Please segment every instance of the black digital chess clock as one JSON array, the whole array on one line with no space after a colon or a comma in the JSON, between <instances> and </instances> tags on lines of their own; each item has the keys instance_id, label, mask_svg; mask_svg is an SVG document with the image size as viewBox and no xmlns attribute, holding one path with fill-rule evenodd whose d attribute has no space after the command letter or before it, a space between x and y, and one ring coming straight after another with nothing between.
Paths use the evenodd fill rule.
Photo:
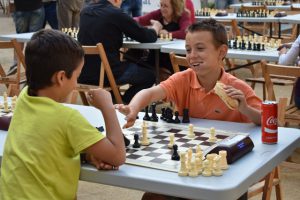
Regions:
<instances>
[{"instance_id":1,"label":"black digital chess clock","mask_svg":"<svg viewBox=\"0 0 300 200\"><path fill-rule=\"evenodd\" d=\"M216 145L216 147L212 149L209 153L219 153L219 151L224 150L228 151L227 152L227 163L230 164L234 162L249 152L254 148L254 145L252 141L249 136L240 134L238 135L234 135L225 139Z\"/></svg>"}]
</instances>

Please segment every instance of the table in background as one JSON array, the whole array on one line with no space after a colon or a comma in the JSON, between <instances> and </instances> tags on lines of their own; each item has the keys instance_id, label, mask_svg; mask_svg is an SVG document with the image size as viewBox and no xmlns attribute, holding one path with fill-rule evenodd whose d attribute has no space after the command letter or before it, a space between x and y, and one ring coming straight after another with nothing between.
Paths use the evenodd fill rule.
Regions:
<instances>
[{"instance_id":1,"label":"table in background","mask_svg":"<svg viewBox=\"0 0 300 200\"><path fill-rule=\"evenodd\" d=\"M220 121L196 119L191 118L191 123L196 126L208 128L214 126L216 130L221 129L229 131L249 133L255 145L254 150L231 165L229 169L225 171L223 176L219 177L206 177L200 176L195 178L189 177L180 177L177 173L126 164L120 167L119 171L99 171L91 165L83 165L81 168L80 180L122 187L182 197L193 199L216 199L229 200L236 199L243 195L251 185L257 182L267 174L275 167L288 157L296 148L300 146L300 129L279 128L279 139L278 144L270 145L261 143L261 128L252 124L246 124ZM103 119L100 111L92 107L76 105L66 105L77 109L94 126L104 125ZM7 132L5 131L0 131L0 155L2 158L3 152L3 147ZM118 118L122 126L125 123L124 116L118 113Z\"/></svg>"},{"instance_id":2,"label":"table in background","mask_svg":"<svg viewBox=\"0 0 300 200\"><path fill-rule=\"evenodd\" d=\"M267 5L267 9L270 10L291 10L291 5L279 5L275 6ZM236 11L241 8L242 5L247 6L255 6L251 4L253 3L239 3L237 4L231 4L229 7L234 9ZM293 3L293 5L292 3L293 7L300 7L300 3Z\"/></svg>"}]
</instances>

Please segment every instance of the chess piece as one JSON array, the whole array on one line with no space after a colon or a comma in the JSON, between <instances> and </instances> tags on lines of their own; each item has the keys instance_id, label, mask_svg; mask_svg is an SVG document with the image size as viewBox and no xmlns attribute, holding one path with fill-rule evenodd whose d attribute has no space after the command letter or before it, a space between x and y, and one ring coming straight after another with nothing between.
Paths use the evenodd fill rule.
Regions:
<instances>
[{"instance_id":1,"label":"chess piece","mask_svg":"<svg viewBox=\"0 0 300 200\"><path fill-rule=\"evenodd\" d=\"M145 109L145 117L144 115L143 120L148 121L150 120L149 111L148 110L148 106L146 106Z\"/></svg>"},{"instance_id":2,"label":"chess piece","mask_svg":"<svg viewBox=\"0 0 300 200\"><path fill-rule=\"evenodd\" d=\"M124 140L125 146L128 146L130 144L130 140L123 134L123 138Z\"/></svg>"},{"instance_id":3,"label":"chess piece","mask_svg":"<svg viewBox=\"0 0 300 200\"><path fill-rule=\"evenodd\" d=\"M206 156L206 160L210 161L209 162L210 167L212 170L214 162L213 160L216 156L218 154L212 153L211 154L207 154Z\"/></svg>"},{"instance_id":4,"label":"chess piece","mask_svg":"<svg viewBox=\"0 0 300 200\"><path fill-rule=\"evenodd\" d=\"M4 92L3 95L3 99L4 103L6 101L8 101L8 97L6 92Z\"/></svg>"},{"instance_id":5,"label":"chess piece","mask_svg":"<svg viewBox=\"0 0 300 200\"><path fill-rule=\"evenodd\" d=\"M182 123L189 123L190 122L189 117L189 111L186 107L183 111L183 116Z\"/></svg>"},{"instance_id":6,"label":"chess piece","mask_svg":"<svg viewBox=\"0 0 300 200\"><path fill-rule=\"evenodd\" d=\"M156 113L156 105L154 102L151 106L152 116L151 114L150 121L157 122L158 121L158 117Z\"/></svg>"},{"instance_id":7,"label":"chess piece","mask_svg":"<svg viewBox=\"0 0 300 200\"><path fill-rule=\"evenodd\" d=\"M197 157L196 158L195 160L196 170L199 176L202 172L202 160Z\"/></svg>"},{"instance_id":8,"label":"chess piece","mask_svg":"<svg viewBox=\"0 0 300 200\"><path fill-rule=\"evenodd\" d=\"M202 175L205 176L211 176L212 174L212 168L210 166L210 161L209 160L205 160L203 163L203 170Z\"/></svg>"},{"instance_id":9,"label":"chess piece","mask_svg":"<svg viewBox=\"0 0 300 200\"><path fill-rule=\"evenodd\" d=\"M197 144L196 149L196 153L202 153L202 150L199 144Z\"/></svg>"},{"instance_id":10,"label":"chess piece","mask_svg":"<svg viewBox=\"0 0 300 200\"><path fill-rule=\"evenodd\" d=\"M150 143L147 136L147 125L145 121L143 121L142 129L142 133L143 137L142 138L141 145L146 146L148 146Z\"/></svg>"},{"instance_id":11,"label":"chess piece","mask_svg":"<svg viewBox=\"0 0 300 200\"><path fill-rule=\"evenodd\" d=\"M175 116L174 123L177 123L175 124L180 123L179 114L179 112L177 111L175 111Z\"/></svg>"},{"instance_id":12,"label":"chess piece","mask_svg":"<svg viewBox=\"0 0 300 200\"><path fill-rule=\"evenodd\" d=\"M192 153L192 149L190 146L187 152L187 165L186 166L189 171L191 167L192 154L193 152Z\"/></svg>"},{"instance_id":13,"label":"chess piece","mask_svg":"<svg viewBox=\"0 0 300 200\"><path fill-rule=\"evenodd\" d=\"M189 173L188 174L189 176L194 177L198 176L198 172L196 166L195 161L192 161L191 163L191 167Z\"/></svg>"},{"instance_id":14,"label":"chess piece","mask_svg":"<svg viewBox=\"0 0 300 200\"><path fill-rule=\"evenodd\" d=\"M165 118L167 123L173 123L174 122L173 117L173 112L171 108L166 108L165 113Z\"/></svg>"},{"instance_id":15,"label":"chess piece","mask_svg":"<svg viewBox=\"0 0 300 200\"><path fill-rule=\"evenodd\" d=\"M221 151L219 151L219 155L221 156L220 161L220 169L224 170L227 169L228 169L229 165L228 167L227 158L227 151L223 150Z\"/></svg>"},{"instance_id":16,"label":"chess piece","mask_svg":"<svg viewBox=\"0 0 300 200\"><path fill-rule=\"evenodd\" d=\"M9 113L10 111L8 106L8 102L6 101L4 101L3 104L4 107L3 110L4 113Z\"/></svg>"},{"instance_id":17,"label":"chess piece","mask_svg":"<svg viewBox=\"0 0 300 200\"><path fill-rule=\"evenodd\" d=\"M186 154L185 152L181 152L180 155L180 163L181 163L179 172L178 173L179 176L186 176L188 175L188 171L186 165Z\"/></svg>"},{"instance_id":18,"label":"chess piece","mask_svg":"<svg viewBox=\"0 0 300 200\"><path fill-rule=\"evenodd\" d=\"M173 40L172 33L171 34L170 32L168 36L170 41L172 41Z\"/></svg>"},{"instance_id":19,"label":"chess piece","mask_svg":"<svg viewBox=\"0 0 300 200\"><path fill-rule=\"evenodd\" d=\"M218 176L224 175L223 174L223 172L220 167L220 162L221 156L217 155L214 159L215 167L214 165L213 171L213 175Z\"/></svg>"},{"instance_id":20,"label":"chess piece","mask_svg":"<svg viewBox=\"0 0 300 200\"><path fill-rule=\"evenodd\" d=\"M160 118L161 120L165 120L165 112L166 108L161 108L161 114Z\"/></svg>"},{"instance_id":21,"label":"chess piece","mask_svg":"<svg viewBox=\"0 0 300 200\"><path fill-rule=\"evenodd\" d=\"M170 133L169 136L170 140L168 146L168 148L173 148L174 142L174 136L175 138L174 133Z\"/></svg>"},{"instance_id":22,"label":"chess piece","mask_svg":"<svg viewBox=\"0 0 300 200\"><path fill-rule=\"evenodd\" d=\"M189 128L188 137L190 138L194 138L195 137L194 128L193 124L189 124Z\"/></svg>"},{"instance_id":23,"label":"chess piece","mask_svg":"<svg viewBox=\"0 0 300 200\"><path fill-rule=\"evenodd\" d=\"M210 136L208 140L210 142L216 142L217 140L216 136L215 135L215 131L214 127L211 127L210 130Z\"/></svg>"},{"instance_id":24,"label":"chess piece","mask_svg":"<svg viewBox=\"0 0 300 200\"><path fill-rule=\"evenodd\" d=\"M140 148L139 137L139 135L138 134L134 134L134 141L135 141L133 145L131 146L134 148Z\"/></svg>"},{"instance_id":25,"label":"chess piece","mask_svg":"<svg viewBox=\"0 0 300 200\"><path fill-rule=\"evenodd\" d=\"M171 157L171 160L174 160L179 161L180 159L180 157L178 153L178 147L175 143L173 146L173 153Z\"/></svg>"}]
</instances>

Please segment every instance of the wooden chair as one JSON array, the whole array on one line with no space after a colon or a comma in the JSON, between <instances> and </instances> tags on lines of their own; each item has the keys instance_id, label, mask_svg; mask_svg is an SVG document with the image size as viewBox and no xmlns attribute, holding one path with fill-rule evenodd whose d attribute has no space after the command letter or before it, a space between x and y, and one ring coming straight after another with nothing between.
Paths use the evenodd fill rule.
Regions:
<instances>
[{"instance_id":1,"label":"wooden chair","mask_svg":"<svg viewBox=\"0 0 300 200\"><path fill-rule=\"evenodd\" d=\"M84 51L86 56L87 55L99 55L101 59L99 79L99 86L83 84L78 84L77 88L76 89L79 93L82 101L84 105L89 105L85 93L92 89L100 88L104 88L108 90L112 90L113 93L116 101L116 103L121 104L123 103L120 92L119 87L116 83L115 79L113 74L109 63L103 46L102 43L99 43L95 46L83 46ZM105 87L104 84L105 73L109 82L109 87ZM76 102L76 96L74 93L73 96L71 100L72 104Z\"/></svg>"},{"instance_id":2,"label":"wooden chair","mask_svg":"<svg viewBox=\"0 0 300 200\"><path fill-rule=\"evenodd\" d=\"M262 33L260 34L265 35L266 33L265 34L266 27L266 23L260 23L254 22L256 23L250 22L244 22L243 25L244 28L255 31L255 32ZM244 12L247 11L257 11L261 10L265 12L269 11L267 10L266 5L256 6L248 6L242 5L240 9L240 11ZM245 31L248 32L249 35L249 31Z\"/></svg>"},{"instance_id":3,"label":"wooden chair","mask_svg":"<svg viewBox=\"0 0 300 200\"><path fill-rule=\"evenodd\" d=\"M17 71L15 74L11 75L8 76L4 70L3 66L0 63L0 84L4 84L7 88L7 92L8 96L11 96L18 95L20 91L20 85L25 82L26 79L25 72L21 72L22 67L22 65L25 71L26 69L25 58L20 45L16 40L17 39L14 39L10 41L0 41L0 49L12 49L15 51L17 58Z\"/></svg>"},{"instance_id":4,"label":"wooden chair","mask_svg":"<svg viewBox=\"0 0 300 200\"><path fill-rule=\"evenodd\" d=\"M170 54L170 58L171 62L174 72L175 73L180 71L180 66L184 67L189 68L188 61L187 63L186 57L176 55L175 53L171 52Z\"/></svg>"}]
</instances>

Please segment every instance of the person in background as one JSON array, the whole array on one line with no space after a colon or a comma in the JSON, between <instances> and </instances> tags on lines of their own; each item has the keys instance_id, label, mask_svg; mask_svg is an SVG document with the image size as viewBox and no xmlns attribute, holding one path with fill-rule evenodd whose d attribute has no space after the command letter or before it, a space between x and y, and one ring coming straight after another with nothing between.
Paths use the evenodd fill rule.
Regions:
<instances>
[{"instance_id":1,"label":"person in background","mask_svg":"<svg viewBox=\"0 0 300 200\"><path fill-rule=\"evenodd\" d=\"M110 94L103 89L92 90L88 92L88 99L90 103L101 111L105 122L106 132L106 137L87 121L78 111L62 104L77 86L77 79L81 71L84 61L84 52L80 44L69 36L59 31L51 29L45 29L34 34L26 46L25 52L27 85L20 93L6 139L1 166L1 192L0 196L2 200L17 199L76 199L80 169L80 153L84 151L99 169L116 169L125 162L125 146L121 128L119 124Z\"/></svg>"},{"instance_id":2,"label":"person in background","mask_svg":"<svg viewBox=\"0 0 300 200\"><path fill-rule=\"evenodd\" d=\"M236 0L215 0L215 8L218 9L228 9L230 5L239 2Z\"/></svg>"},{"instance_id":3,"label":"person in background","mask_svg":"<svg viewBox=\"0 0 300 200\"><path fill-rule=\"evenodd\" d=\"M58 29L57 10L56 12L57 1L55 0L42 0L44 8L45 14L45 18L43 27L45 27L47 22L51 27L53 29Z\"/></svg>"},{"instance_id":4,"label":"person in background","mask_svg":"<svg viewBox=\"0 0 300 200\"><path fill-rule=\"evenodd\" d=\"M57 3L57 10L58 26L60 31L63 28L78 28L79 26L80 12L83 7L84 3L84 0L58 0Z\"/></svg>"},{"instance_id":5,"label":"person in background","mask_svg":"<svg viewBox=\"0 0 300 200\"><path fill-rule=\"evenodd\" d=\"M123 34L126 36L143 43L148 42L155 42L157 39L157 35L161 28L160 23L156 22L152 23L151 27L145 27L141 26L130 16L123 12L120 8L122 0L99 0L98 2L89 4L82 10L80 20L80 26L78 36L78 41L83 45L95 45L100 42L104 47L117 84L130 84L129 88L122 97L124 102L130 102L131 98L140 90L151 87L155 81L155 76L154 69L149 69L128 61L121 61L120 58L120 51L119 51L123 44ZM99 56L85 56L85 64L79 78L79 82L84 84L99 85L100 63L101 61Z\"/></svg>"},{"instance_id":6,"label":"person in background","mask_svg":"<svg viewBox=\"0 0 300 200\"><path fill-rule=\"evenodd\" d=\"M139 112L145 107L151 103L161 100L170 101L175 104L180 116L183 116L183 108L189 108L189 117L197 118L247 123L252 122L258 125L261 123L261 100L255 94L251 87L243 81L225 72L221 64L223 59L226 55L228 50L227 41L227 34L224 26L218 23L213 19L209 19L201 22L192 24L187 30L186 41L186 58L190 68L184 71L176 73L165 81L154 87L140 91L132 100L128 105L118 104L114 106L121 112L126 115L127 123L123 126L126 128L133 126ZM217 80L225 85L224 89L227 95L232 98L238 100L239 104L236 109L233 110L228 107L214 91ZM182 199L179 198L150 193L146 192L141 200L165 200Z\"/></svg>"},{"instance_id":7,"label":"person in background","mask_svg":"<svg viewBox=\"0 0 300 200\"><path fill-rule=\"evenodd\" d=\"M142 15L142 0L123 0L122 5L121 3L121 8L124 12L133 17L137 17Z\"/></svg>"},{"instance_id":8,"label":"person in background","mask_svg":"<svg viewBox=\"0 0 300 200\"><path fill-rule=\"evenodd\" d=\"M12 14L14 20L16 31L17 34L22 33L35 32L43 28L43 26L45 14L42 2L41 0L14 0L14 3L15 9ZM16 55L14 55L14 65L12 65L9 69L7 73L7 75L11 75L17 72L17 62ZM22 50L23 48L23 42L22 44Z\"/></svg>"},{"instance_id":9,"label":"person in background","mask_svg":"<svg viewBox=\"0 0 300 200\"><path fill-rule=\"evenodd\" d=\"M190 13L191 24L192 23L196 22L195 21L195 12L194 5L192 1L193 0L185 0L186 9L188 9Z\"/></svg>"},{"instance_id":10,"label":"person in background","mask_svg":"<svg viewBox=\"0 0 300 200\"><path fill-rule=\"evenodd\" d=\"M283 65L289 65L293 66L295 65L300 67L300 58L299 60L300 54L300 35L299 35L292 45L290 49L288 51L286 47L281 48L281 49L279 52L279 57L278 64ZM299 109L300 107L300 77L298 78L297 79L295 85L295 93L294 98L295 104Z\"/></svg>"},{"instance_id":11,"label":"person in background","mask_svg":"<svg viewBox=\"0 0 300 200\"><path fill-rule=\"evenodd\" d=\"M172 34L172 38L180 39L184 39L186 34L186 30L189 25L192 24L191 16L191 12L186 8L184 0L160 0L160 9L151 12L139 17L135 18L138 23L144 26L149 26L154 21L160 23L162 27L161 31L159 33L159 37L164 36L164 37L170 33ZM160 80L164 80L168 77L174 72L170 59L169 54L165 53L160 53L159 58L160 58L159 62L160 66ZM155 63L155 52L151 49L146 63L154 67Z\"/></svg>"}]
</instances>

